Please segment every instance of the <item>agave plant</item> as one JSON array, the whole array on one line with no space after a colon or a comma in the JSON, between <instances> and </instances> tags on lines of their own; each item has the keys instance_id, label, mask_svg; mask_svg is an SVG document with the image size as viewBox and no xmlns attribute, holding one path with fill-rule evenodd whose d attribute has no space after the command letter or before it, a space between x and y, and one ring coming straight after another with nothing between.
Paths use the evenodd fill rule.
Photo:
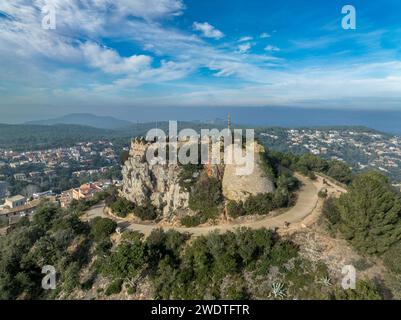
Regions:
<instances>
[{"instance_id":1,"label":"agave plant","mask_svg":"<svg viewBox=\"0 0 401 320\"><path fill-rule=\"evenodd\" d=\"M318 284L319 283L327 287L331 286L332 285L331 280L328 276L326 276L321 278L318 280Z\"/></svg>"},{"instance_id":2,"label":"agave plant","mask_svg":"<svg viewBox=\"0 0 401 320\"><path fill-rule=\"evenodd\" d=\"M284 288L284 284L283 283L275 282L272 285L271 293L270 295L277 299L278 298L284 298L286 295Z\"/></svg>"}]
</instances>

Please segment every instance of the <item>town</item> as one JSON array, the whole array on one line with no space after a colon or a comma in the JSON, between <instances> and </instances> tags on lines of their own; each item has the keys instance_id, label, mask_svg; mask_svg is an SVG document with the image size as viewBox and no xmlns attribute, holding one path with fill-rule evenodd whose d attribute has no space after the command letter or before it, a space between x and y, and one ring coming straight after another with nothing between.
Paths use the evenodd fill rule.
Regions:
<instances>
[{"instance_id":1,"label":"town","mask_svg":"<svg viewBox=\"0 0 401 320\"><path fill-rule=\"evenodd\" d=\"M260 139L264 142L265 146L282 151L287 151L300 154L308 152L326 159L335 159L348 163L352 168L356 172L372 169L379 170L389 176L395 186L400 186L401 180L401 137L381 133L365 128L357 128L315 129L285 129L277 128L265 129L260 132Z\"/></svg>"},{"instance_id":2,"label":"town","mask_svg":"<svg viewBox=\"0 0 401 320\"><path fill-rule=\"evenodd\" d=\"M56 202L62 207L67 207L73 199L78 200L87 199L113 185L118 185L120 181L120 157L117 152L121 148L115 146L109 141L98 141L96 142L80 142L71 147L19 152L11 150L0 150L0 222L7 224L14 224L22 217L32 214L36 207L45 199Z\"/></svg>"}]
</instances>

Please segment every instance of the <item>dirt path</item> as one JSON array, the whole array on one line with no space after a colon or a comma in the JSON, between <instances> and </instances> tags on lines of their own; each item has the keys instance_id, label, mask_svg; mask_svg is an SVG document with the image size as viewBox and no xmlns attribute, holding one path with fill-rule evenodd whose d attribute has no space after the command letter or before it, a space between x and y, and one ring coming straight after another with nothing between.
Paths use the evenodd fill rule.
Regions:
<instances>
[{"instance_id":1,"label":"dirt path","mask_svg":"<svg viewBox=\"0 0 401 320\"><path fill-rule=\"evenodd\" d=\"M338 187L333 185L324 185L321 176L314 182L308 178L299 174L294 174L303 184L298 194L298 198L296 204L286 212L274 217L268 217L255 221L251 221L232 223L228 222L223 224L212 226L204 226L188 228L182 227L167 226L158 224L142 224L129 222L115 219L124 230L126 229L140 232L147 236L156 228L161 228L165 230L175 230L182 233L189 233L195 236L204 235L217 230L221 232L225 232L231 230L241 227L247 227L253 229L265 228L269 229L280 228L285 228L285 224L288 223L292 226L299 226L310 214L314 212L318 204L318 191L323 188L327 188L330 194L337 191ZM104 204L100 204L88 210L84 217L86 220L90 220L97 216L106 217L111 217L104 213Z\"/></svg>"}]
</instances>

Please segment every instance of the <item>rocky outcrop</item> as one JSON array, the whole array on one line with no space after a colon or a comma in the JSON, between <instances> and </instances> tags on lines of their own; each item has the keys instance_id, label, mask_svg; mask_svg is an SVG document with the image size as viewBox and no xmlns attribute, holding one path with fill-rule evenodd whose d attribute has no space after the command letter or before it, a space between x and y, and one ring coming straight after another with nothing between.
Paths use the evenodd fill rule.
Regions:
<instances>
[{"instance_id":1,"label":"rocky outcrop","mask_svg":"<svg viewBox=\"0 0 401 320\"><path fill-rule=\"evenodd\" d=\"M138 206L145 205L148 199L165 218L169 217L174 214L176 215L182 212L188 212L189 193L182 189L179 183L179 175L180 169L179 165L167 165L157 164L153 165L148 163L145 158L146 152L150 145L147 143L138 139L132 141L129 158L124 165L122 170L123 178L123 185L120 195L131 201Z\"/></svg>"},{"instance_id":2,"label":"rocky outcrop","mask_svg":"<svg viewBox=\"0 0 401 320\"><path fill-rule=\"evenodd\" d=\"M179 164L151 164L146 159L146 152L153 145L141 139L134 139L131 144L129 157L123 167L123 185L119 195L129 200L138 206L146 205L150 201L152 205L156 208L162 218L171 218L175 216L182 216L195 213L189 209L189 192L180 186L180 176L181 169ZM251 174L241 176L237 175L237 170L238 166L234 164L205 164L204 171L209 177L213 177L223 182L222 183L223 194L226 200L244 201L251 195L267 193L274 191L274 183L263 168L259 145L256 147L254 169Z\"/></svg>"},{"instance_id":3,"label":"rocky outcrop","mask_svg":"<svg viewBox=\"0 0 401 320\"><path fill-rule=\"evenodd\" d=\"M245 201L249 196L274 192L275 187L272 180L263 168L262 161L260 154L264 152L264 148L256 144L254 158L254 168L252 173L247 175L237 175L238 164L227 164L225 167L222 183L223 194L226 199L236 201Z\"/></svg>"}]
</instances>

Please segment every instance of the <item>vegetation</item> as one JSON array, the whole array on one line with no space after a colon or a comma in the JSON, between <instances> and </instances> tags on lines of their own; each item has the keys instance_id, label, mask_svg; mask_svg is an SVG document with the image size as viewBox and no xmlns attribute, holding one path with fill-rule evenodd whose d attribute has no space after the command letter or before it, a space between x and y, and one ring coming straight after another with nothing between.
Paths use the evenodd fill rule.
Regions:
<instances>
[{"instance_id":1,"label":"vegetation","mask_svg":"<svg viewBox=\"0 0 401 320\"><path fill-rule=\"evenodd\" d=\"M347 193L343 194L331 209L333 210L330 216L331 221L335 222L338 229L349 242L358 250L363 253L372 254L381 254L387 251L390 246L401 239L401 222L400 218L401 206L401 202L400 195L393 188L386 177L377 172L370 172L361 174L354 179Z\"/></svg>"},{"instance_id":2,"label":"vegetation","mask_svg":"<svg viewBox=\"0 0 401 320\"><path fill-rule=\"evenodd\" d=\"M327 195L327 190L325 189L323 189L318 192L318 197L321 198L327 198L328 194Z\"/></svg>"},{"instance_id":3,"label":"vegetation","mask_svg":"<svg viewBox=\"0 0 401 320\"><path fill-rule=\"evenodd\" d=\"M124 198L119 197L117 189L112 189L109 193L105 200L106 205L113 211L113 213L120 217L124 218L128 216L128 215L132 213L136 216L145 221L148 220L153 220L157 218L157 214L156 209L148 199L145 204L141 206L137 206L130 201Z\"/></svg>"},{"instance_id":4,"label":"vegetation","mask_svg":"<svg viewBox=\"0 0 401 320\"><path fill-rule=\"evenodd\" d=\"M249 196L246 201L242 202L228 201L227 206L227 214L233 218L235 218L246 215L256 215L254 214L262 215L266 214L275 209L292 206L295 196L294 192L299 186L299 181L288 173L281 172L276 181L276 189L274 193L261 194L253 196Z\"/></svg>"},{"instance_id":5,"label":"vegetation","mask_svg":"<svg viewBox=\"0 0 401 320\"><path fill-rule=\"evenodd\" d=\"M306 153L300 156L290 153L284 153L270 150L269 158L273 159L273 163L277 166L279 165L294 171L298 171L309 177L313 178L314 176L313 172L320 172L344 184L349 184L352 180L352 171L348 165L338 160L325 160L310 153Z\"/></svg>"},{"instance_id":6,"label":"vegetation","mask_svg":"<svg viewBox=\"0 0 401 320\"><path fill-rule=\"evenodd\" d=\"M181 224L186 227L194 227L207 222L207 218L204 216L200 214L197 214L193 216L186 216L181 219Z\"/></svg>"},{"instance_id":7,"label":"vegetation","mask_svg":"<svg viewBox=\"0 0 401 320\"><path fill-rule=\"evenodd\" d=\"M156 209L150 201L147 201L144 205L140 206L136 206L134 210L134 214L142 220L144 221L149 220L153 220L157 218L157 213Z\"/></svg>"},{"instance_id":8,"label":"vegetation","mask_svg":"<svg viewBox=\"0 0 401 320\"><path fill-rule=\"evenodd\" d=\"M207 219L215 218L220 210L219 207L223 200L221 182L215 178L202 174L191 190L189 200L189 208L196 212L200 213Z\"/></svg>"},{"instance_id":9,"label":"vegetation","mask_svg":"<svg viewBox=\"0 0 401 320\"><path fill-rule=\"evenodd\" d=\"M125 217L129 214L134 212L134 210L138 210L132 202L124 198L117 198L115 202L114 202L110 204L109 202L109 206L113 213L120 217Z\"/></svg>"},{"instance_id":10,"label":"vegetation","mask_svg":"<svg viewBox=\"0 0 401 320\"><path fill-rule=\"evenodd\" d=\"M104 240L107 238L109 238L112 233L114 233L117 226L117 223L110 219L106 218L97 217L92 221L91 226L91 233L93 236L95 241L99 242Z\"/></svg>"},{"instance_id":11,"label":"vegetation","mask_svg":"<svg viewBox=\"0 0 401 320\"><path fill-rule=\"evenodd\" d=\"M179 175L179 183L182 188L187 191L190 191L191 189L195 184L200 173L203 168L203 164L187 164L185 165L181 165L181 169Z\"/></svg>"},{"instance_id":12,"label":"vegetation","mask_svg":"<svg viewBox=\"0 0 401 320\"><path fill-rule=\"evenodd\" d=\"M274 232L262 229L258 230L241 229L233 232L223 234L213 233L207 236L199 237L188 245L186 236L173 231L154 230L147 239L143 240L140 234L134 232L128 233L123 242L105 263L102 273L113 281L122 280L134 291L143 274L148 274L152 284L156 299L240 299L259 298L263 299L302 298L330 299L340 295L331 285L326 266L322 264L315 264L299 257L297 247L290 242L279 238ZM364 286L357 286L356 295L374 297ZM271 284L279 284L280 292L272 288ZM245 281L245 273L249 275Z\"/></svg>"},{"instance_id":13,"label":"vegetation","mask_svg":"<svg viewBox=\"0 0 401 320\"><path fill-rule=\"evenodd\" d=\"M114 232L115 223L107 219L97 218L89 225L81 221L78 215L46 203L36 211L32 222L26 221L17 226L9 235L0 238L0 295L1 299L34 298L49 299L73 296L74 290L89 290L97 277L105 277L108 281L105 291L98 289L98 294L111 295L120 293L125 285L128 294L135 293L140 282L145 278L152 284L155 299L247 299L251 298L266 299L328 299L379 298L375 289L368 284L358 285L355 292L340 292L336 287L331 285L326 266L322 264L317 264L300 257L297 248L292 242L280 238L275 232L263 229L257 230L241 229L223 234L212 233L189 242L189 236L173 231L154 230L146 240L138 232L125 232L119 244L111 251L110 235ZM57 271L57 290L44 291L40 285L42 278L41 269L42 265L54 265ZM88 270L91 275L89 279L81 282L82 270ZM97 262L91 267L89 262L93 260Z\"/></svg>"},{"instance_id":14,"label":"vegetation","mask_svg":"<svg viewBox=\"0 0 401 320\"><path fill-rule=\"evenodd\" d=\"M379 292L376 286L370 281L365 280L361 280L356 282L356 288L347 290L339 289L335 290L333 295L333 299L338 300L382 300L382 297Z\"/></svg>"},{"instance_id":15,"label":"vegetation","mask_svg":"<svg viewBox=\"0 0 401 320\"><path fill-rule=\"evenodd\" d=\"M389 248L389 250L385 253L383 257L384 263L387 269L393 273L401 275L401 242L397 242Z\"/></svg>"},{"instance_id":16,"label":"vegetation","mask_svg":"<svg viewBox=\"0 0 401 320\"><path fill-rule=\"evenodd\" d=\"M30 298L51 298L61 293L67 294L77 286L78 273L81 268L86 265L90 256L89 248L91 243L90 228L86 223L81 222L76 214L70 214L48 202L37 209L32 222L26 220L6 236L0 238L0 299ZM58 277L57 290L44 291L40 284L42 279L41 268L46 265L53 265L57 271Z\"/></svg>"}]
</instances>

